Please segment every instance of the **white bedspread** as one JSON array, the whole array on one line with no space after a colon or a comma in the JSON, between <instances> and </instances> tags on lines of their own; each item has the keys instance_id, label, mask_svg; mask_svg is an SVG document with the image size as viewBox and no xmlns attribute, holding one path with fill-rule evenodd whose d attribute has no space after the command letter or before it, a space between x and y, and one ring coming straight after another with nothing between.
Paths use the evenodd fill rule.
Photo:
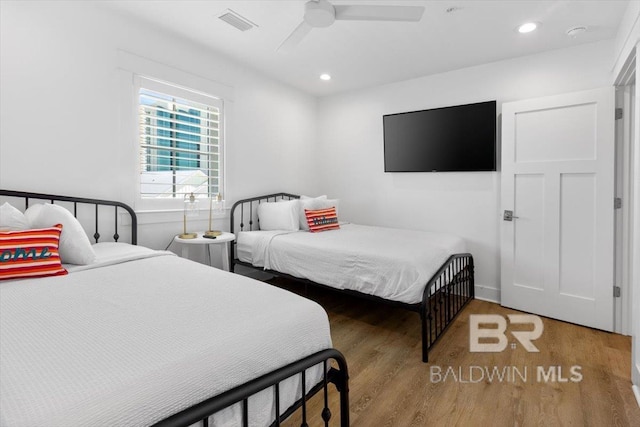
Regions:
<instances>
[{"instance_id":1,"label":"white bedspread","mask_svg":"<svg viewBox=\"0 0 640 427\"><path fill-rule=\"evenodd\" d=\"M143 426L160 420L178 411L288 363L331 346L328 318L325 311L316 303L269 285L160 252L151 252L142 257L135 249L128 257L141 258L119 264L109 260L102 267L72 272L66 276L0 282L0 426ZM272 392L268 390L250 399L250 426L267 425L273 420ZM238 426L238 405L216 414L215 425ZM283 410L299 394L299 376L290 380L282 399ZM321 367L308 370L308 387L320 380Z\"/></svg>"},{"instance_id":2,"label":"white bedspread","mask_svg":"<svg viewBox=\"0 0 640 427\"><path fill-rule=\"evenodd\" d=\"M301 232L267 232L259 231L241 232L238 236L238 255L240 260L258 266L288 274L340 289L349 289L391 300L407 303L421 302L425 285L451 254L466 252L464 241L456 236L443 233L376 227L353 224L342 224L340 229L317 233Z\"/></svg>"}]
</instances>

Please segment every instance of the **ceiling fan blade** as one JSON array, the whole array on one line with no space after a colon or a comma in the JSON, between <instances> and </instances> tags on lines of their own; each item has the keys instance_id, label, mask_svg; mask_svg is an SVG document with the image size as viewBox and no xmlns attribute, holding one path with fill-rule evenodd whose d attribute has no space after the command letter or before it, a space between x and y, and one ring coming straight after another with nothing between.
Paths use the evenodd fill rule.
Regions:
<instances>
[{"instance_id":1,"label":"ceiling fan blade","mask_svg":"<svg viewBox=\"0 0 640 427\"><path fill-rule=\"evenodd\" d=\"M287 52L291 50L300 43L303 38L311 31L312 27L304 21L280 44L277 50L283 52Z\"/></svg>"},{"instance_id":2,"label":"ceiling fan blade","mask_svg":"<svg viewBox=\"0 0 640 427\"><path fill-rule=\"evenodd\" d=\"M335 20L360 20L383 21L406 21L415 22L420 21L424 12L425 8L421 6L384 6L362 5L335 5Z\"/></svg>"}]
</instances>

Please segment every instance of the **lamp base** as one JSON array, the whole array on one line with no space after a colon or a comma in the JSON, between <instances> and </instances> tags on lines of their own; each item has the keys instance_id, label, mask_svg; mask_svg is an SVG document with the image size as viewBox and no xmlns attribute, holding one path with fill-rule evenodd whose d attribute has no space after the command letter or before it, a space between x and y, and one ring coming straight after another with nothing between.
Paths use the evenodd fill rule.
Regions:
<instances>
[{"instance_id":1,"label":"lamp base","mask_svg":"<svg viewBox=\"0 0 640 427\"><path fill-rule=\"evenodd\" d=\"M213 238L221 235L223 233L219 230L207 230L209 231L205 231L204 236L205 237L209 238Z\"/></svg>"},{"instance_id":2,"label":"lamp base","mask_svg":"<svg viewBox=\"0 0 640 427\"><path fill-rule=\"evenodd\" d=\"M192 239L197 238L197 233L183 233L178 236L178 237L182 239Z\"/></svg>"}]
</instances>

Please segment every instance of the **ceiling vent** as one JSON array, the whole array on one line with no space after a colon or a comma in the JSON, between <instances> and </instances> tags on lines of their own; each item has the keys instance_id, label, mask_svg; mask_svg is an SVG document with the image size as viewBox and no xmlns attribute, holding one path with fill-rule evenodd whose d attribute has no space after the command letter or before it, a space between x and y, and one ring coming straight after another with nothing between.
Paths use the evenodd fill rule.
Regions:
<instances>
[{"instance_id":1,"label":"ceiling vent","mask_svg":"<svg viewBox=\"0 0 640 427\"><path fill-rule=\"evenodd\" d=\"M236 12L230 9L228 9L219 16L218 18L232 26L242 31L246 31L251 29L258 26L257 25L240 15Z\"/></svg>"}]
</instances>

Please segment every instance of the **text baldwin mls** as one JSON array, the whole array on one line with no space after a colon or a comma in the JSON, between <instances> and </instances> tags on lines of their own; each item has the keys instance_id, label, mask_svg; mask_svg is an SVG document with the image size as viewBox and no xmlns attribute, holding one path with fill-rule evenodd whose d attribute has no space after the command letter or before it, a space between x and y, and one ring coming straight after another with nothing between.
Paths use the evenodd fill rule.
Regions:
<instances>
[{"instance_id":1,"label":"text baldwin mls","mask_svg":"<svg viewBox=\"0 0 640 427\"><path fill-rule=\"evenodd\" d=\"M485 382L483 383L580 383L583 379L582 366L574 365L569 367L557 366L495 366L475 366L461 367L431 365L430 368L430 379L431 383L441 383L452 382L470 384Z\"/></svg>"}]
</instances>

